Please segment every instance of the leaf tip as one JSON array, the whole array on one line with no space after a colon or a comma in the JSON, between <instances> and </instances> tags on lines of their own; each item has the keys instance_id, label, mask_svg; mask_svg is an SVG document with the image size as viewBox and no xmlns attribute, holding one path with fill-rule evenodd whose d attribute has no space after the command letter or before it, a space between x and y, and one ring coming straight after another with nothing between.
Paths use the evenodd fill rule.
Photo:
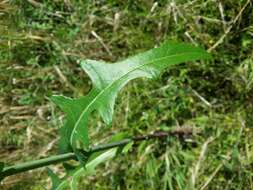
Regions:
<instances>
[{"instance_id":1,"label":"leaf tip","mask_svg":"<svg viewBox=\"0 0 253 190\"><path fill-rule=\"evenodd\" d=\"M50 97L50 100L57 105L61 105L63 103L71 101L72 99L68 97L61 95L54 95Z\"/></svg>"}]
</instances>

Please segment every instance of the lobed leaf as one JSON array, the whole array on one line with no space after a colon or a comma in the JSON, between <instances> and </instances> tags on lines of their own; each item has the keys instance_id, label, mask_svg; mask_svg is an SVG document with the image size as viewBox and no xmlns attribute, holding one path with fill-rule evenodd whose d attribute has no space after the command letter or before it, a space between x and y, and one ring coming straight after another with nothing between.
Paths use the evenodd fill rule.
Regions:
<instances>
[{"instance_id":1,"label":"lobed leaf","mask_svg":"<svg viewBox=\"0 0 253 190\"><path fill-rule=\"evenodd\" d=\"M130 80L141 77L154 78L161 74L161 72L173 65L188 61L192 61L202 59L207 59L211 56L201 48L182 43L169 42L171 43L164 43L159 47L137 55L116 63L115 64L111 64L100 61L86 60L81 61L81 66L91 79L94 86L87 96L81 97L76 99L72 99L64 96L53 96L52 101L61 107L61 108L66 114L66 123L61 129L61 148L63 152L68 152L72 150L77 153L78 148L81 146L86 149L89 149L88 123L89 115L94 111L98 111L105 123L109 125L112 121L115 100L120 89L126 85Z\"/></svg>"}]
</instances>

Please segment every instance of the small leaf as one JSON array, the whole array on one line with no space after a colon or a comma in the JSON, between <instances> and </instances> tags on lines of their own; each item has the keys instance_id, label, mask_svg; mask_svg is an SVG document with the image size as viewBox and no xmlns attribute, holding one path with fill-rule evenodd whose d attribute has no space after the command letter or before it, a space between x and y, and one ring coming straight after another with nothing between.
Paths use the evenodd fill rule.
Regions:
<instances>
[{"instance_id":1,"label":"small leaf","mask_svg":"<svg viewBox=\"0 0 253 190\"><path fill-rule=\"evenodd\" d=\"M184 62L210 58L210 55L200 48L187 44L170 42L172 43L165 43L159 47L138 55L134 56L122 61L112 64L106 63L101 61L87 60L81 61L81 65L82 67L92 80L93 87L87 96L81 97L76 99L72 99L62 96L54 96L51 98L53 102L60 106L62 110L66 113L66 123L61 129L61 148L63 152L68 152L72 150L77 154L79 161L83 160L78 155L77 149L81 146L86 150L89 148L88 125L88 121L90 114L94 111L98 111L106 124L110 124L112 121L114 106L117 95L121 88L133 79L141 77L154 78L158 76L163 71L170 66Z\"/></svg>"},{"instance_id":2,"label":"small leaf","mask_svg":"<svg viewBox=\"0 0 253 190\"><path fill-rule=\"evenodd\" d=\"M78 165L73 165L66 162L62 164L64 165L63 166L67 174L67 175L71 175L71 173L73 173L79 165L77 166Z\"/></svg>"},{"instance_id":3,"label":"small leaf","mask_svg":"<svg viewBox=\"0 0 253 190\"><path fill-rule=\"evenodd\" d=\"M124 153L128 153L130 149L131 149L134 144L134 143L132 140L131 142L124 146L123 150L121 151Z\"/></svg>"},{"instance_id":4,"label":"small leaf","mask_svg":"<svg viewBox=\"0 0 253 190\"><path fill-rule=\"evenodd\" d=\"M116 142L126 138L129 137L128 133L126 132L120 132L116 134L111 137L110 142Z\"/></svg>"},{"instance_id":5,"label":"small leaf","mask_svg":"<svg viewBox=\"0 0 253 190\"><path fill-rule=\"evenodd\" d=\"M61 179L49 168L47 168L47 172L51 179L52 183L52 190L56 190L58 188L61 183Z\"/></svg>"},{"instance_id":6,"label":"small leaf","mask_svg":"<svg viewBox=\"0 0 253 190\"><path fill-rule=\"evenodd\" d=\"M117 148L113 148L115 149L111 149L101 154L89 162L86 166L81 168L73 175L70 185L72 190L77 190L77 185L78 179L82 176L86 176L95 174L95 169L98 165L107 161L115 156L117 151Z\"/></svg>"},{"instance_id":7,"label":"small leaf","mask_svg":"<svg viewBox=\"0 0 253 190\"><path fill-rule=\"evenodd\" d=\"M54 172L53 175L50 173L53 183L53 184L57 184L57 186L52 186L55 188L52 190L66 190L64 189L78 190L77 184L78 186L78 180L81 178L79 177L91 175L95 173L95 170L98 165L107 161L112 158L116 155L117 148L112 149L108 150L94 158L85 165L85 167L84 167L81 165L77 167L75 169L68 173L68 176L65 176L64 179L59 179L61 180L59 184L58 178L59 180L58 176L56 179Z\"/></svg>"}]
</instances>

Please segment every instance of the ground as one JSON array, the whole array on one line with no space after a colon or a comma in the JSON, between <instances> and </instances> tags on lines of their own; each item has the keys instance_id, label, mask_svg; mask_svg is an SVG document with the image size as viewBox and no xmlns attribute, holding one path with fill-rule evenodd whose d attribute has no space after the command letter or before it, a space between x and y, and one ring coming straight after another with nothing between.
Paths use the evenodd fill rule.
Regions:
<instances>
[{"instance_id":1,"label":"ground","mask_svg":"<svg viewBox=\"0 0 253 190\"><path fill-rule=\"evenodd\" d=\"M125 132L129 135L145 135L157 130L169 130L174 128L185 127L200 131L187 139L196 142L196 147L173 136L165 141L153 140L141 143L126 154L122 154L100 166L95 175L80 180L80 189L205 189L253 189L253 118L253 87L253 5L251 0L162 0L158 1L148 0L103 0L99 1L59 0L1 0L0 5L0 154L0 161L13 164L57 154L58 128L64 124L64 114L49 99L52 94L61 94L71 97L79 97L86 94L91 87L91 82L78 63L80 59L93 59L114 62L135 54L152 48L167 40L182 41L201 46L212 54L214 60L186 63L174 67L155 80L139 79L128 84L121 92L117 101L113 124L110 128L104 124L98 115L94 114L90 122L90 131L92 143L105 142L114 134ZM49 189L51 182L44 168L6 178L1 184L0 189L23 189L28 190ZM63 170L60 165L50 167L61 176Z\"/></svg>"}]
</instances>

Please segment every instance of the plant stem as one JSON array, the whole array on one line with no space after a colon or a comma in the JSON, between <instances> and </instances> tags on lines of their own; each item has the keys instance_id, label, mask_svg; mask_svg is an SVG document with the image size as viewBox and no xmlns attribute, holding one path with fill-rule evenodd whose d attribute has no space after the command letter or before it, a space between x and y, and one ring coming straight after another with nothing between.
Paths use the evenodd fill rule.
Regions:
<instances>
[{"instance_id":1,"label":"plant stem","mask_svg":"<svg viewBox=\"0 0 253 190\"><path fill-rule=\"evenodd\" d=\"M18 164L17 165L9 166L5 167L1 173L0 174L0 179L8 176L23 172L34 169L49 165L54 164L74 159L76 159L76 157L74 153L65 153L67 154L63 154L52 156L47 158L36 160Z\"/></svg>"},{"instance_id":2,"label":"plant stem","mask_svg":"<svg viewBox=\"0 0 253 190\"><path fill-rule=\"evenodd\" d=\"M46 158L41 159L27 162L18 164L17 165L9 166L5 167L1 172L0 170L0 180L8 176L14 175L23 172L34 169L53 164L55 164L63 162L70 160L77 160L77 159L76 155L72 152L68 153L53 156ZM185 133L189 134L189 131L183 131L185 132L179 131L171 131L169 132L155 132L155 133L144 136L139 136L131 138L127 138L120 141L114 142L111 143L98 145L91 148L89 152L85 152L89 155L96 152L103 151L109 149L126 145L132 141L135 142L139 141L152 139L157 138L159 139L163 137L166 137L170 135L178 135L180 136L185 134Z\"/></svg>"},{"instance_id":3,"label":"plant stem","mask_svg":"<svg viewBox=\"0 0 253 190\"><path fill-rule=\"evenodd\" d=\"M0 179L4 179L3 178L8 176L13 175L30 170L34 169L53 164L55 164L63 162L70 160L77 160L77 159L76 155L73 152L69 153L61 154L42 159L36 160L18 164L17 165L9 166L5 167L1 173L0 174ZM116 147L124 146L125 145L132 141L132 139L125 139L120 141L106 144L98 145L92 148L91 148L89 152L87 152L89 155L93 153L109 149Z\"/></svg>"}]
</instances>

